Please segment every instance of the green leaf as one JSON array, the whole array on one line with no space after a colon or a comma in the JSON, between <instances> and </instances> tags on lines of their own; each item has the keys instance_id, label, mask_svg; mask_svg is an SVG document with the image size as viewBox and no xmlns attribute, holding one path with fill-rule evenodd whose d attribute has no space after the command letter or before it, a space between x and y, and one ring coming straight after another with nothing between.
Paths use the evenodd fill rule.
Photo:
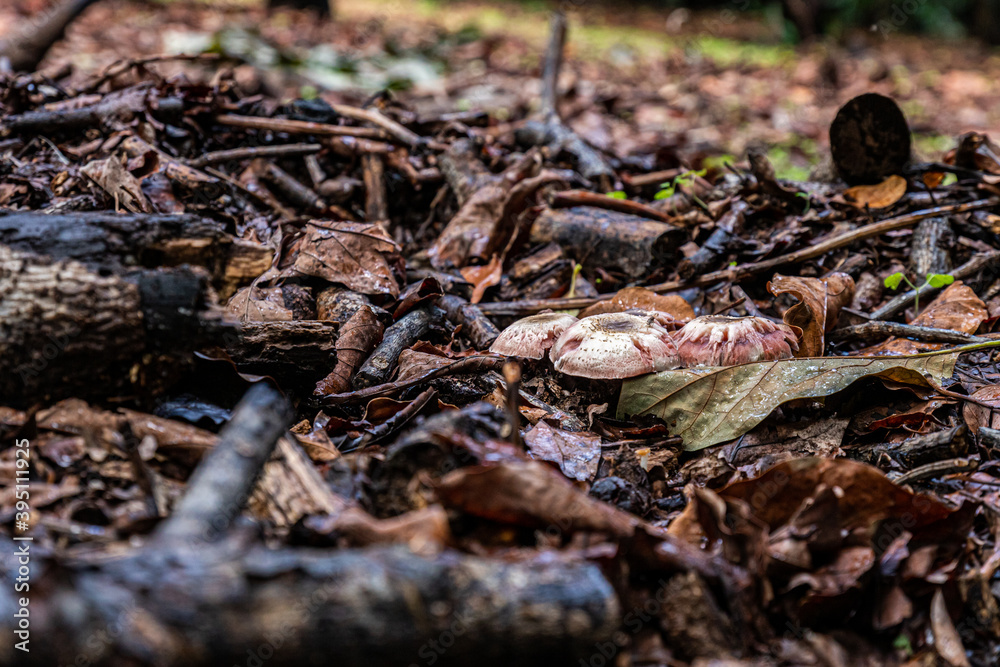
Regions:
<instances>
[{"instance_id":1,"label":"green leaf","mask_svg":"<svg viewBox=\"0 0 1000 667\"><path fill-rule=\"evenodd\" d=\"M940 288L954 283L955 278L953 276L946 274L927 274L926 283L935 288Z\"/></svg>"},{"instance_id":2,"label":"green leaf","mask_svg":"<svg viewBox=\"0 0 1000 667\"><path fill-rule=\"evenodd\" d=\"M898 272L888 276L884 280L884 285L889 288L893 290L897 289L904 278L904 273Z\"/></svg>"},{"instance_id":3,"label":"green leaf","mask_svg":"<svg viewBox=\"0 0 1000 667\"><path fill-rule=\"evenodd\" d=\"M841 357L790 359L720 368L699 368L668 371L626 380L622 388L618 409L619 420L631 415L652 414L664 420L671 434L683 436L685 450L692 451L735 439L754 428L782 404L792 400L827 396L842 390L861 378L875 376L899 382L933 388L951 376L959 353L987 347L1000 346L999 341L916 355L893 357Z\"/></svg>"},{"instance_id":4,"label":"green leaf","mask_svg":"<svg viewBox=\"0 0 1000 667\"><path fill-rule=\"evenodd\" d=\"M628 198L624 191L614 191L606 193L609 198L624 200Z\"/></svg>"},{"instance_id":5,"label":"green leaf","mask_svg":"<svg viewBox=\"0 0 1000 667\"><path fill-rule=\"evenodd\" d=\"M661 200L670 198L674 193L674 187L669 187L660 190L654 195L654 200Z\"/></svg>"}]
</instances>

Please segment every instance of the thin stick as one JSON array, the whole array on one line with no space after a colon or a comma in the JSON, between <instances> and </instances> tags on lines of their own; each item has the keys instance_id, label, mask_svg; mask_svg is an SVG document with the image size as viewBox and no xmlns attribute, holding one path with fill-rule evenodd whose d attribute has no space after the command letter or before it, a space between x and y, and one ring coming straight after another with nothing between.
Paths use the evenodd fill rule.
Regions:
<instances>
[{"instance_id":1,"label":"thin stick","mask_svg":"<svg viewBox=\"0 0 1000 667\"><path fill-rule=\"evenodd\" d=\"M401 143L414 147L426 145L428 141L375 109L365 109L344 105L331 105L334 111L344 117L374 125Z\"/></svg>"},{"instance_id":2,"label":"thin stick","mask_svg":"<svg viewBox=\"0 0 1000 667\"><path fill-rule=\"evenodd\" d=\"M869 340L881 338L887 336L895 336L922 341L957 344L965 344L989 341L993 339L973 335L948 329L905 324L888 321L870 321L858 325L839 328L829 333L828 338L835 341L856 340Z\"/></svg>"},{"instance_id":3,"label":"thin stick","mask_svg":"<svg viewBox=\"0 0 1000 667\"><path fill-rule=\"evenodd\" d=\"M386 132L378 129L341 126L316 122L269 118L231 114L222 114L214 118L219 124L250 129L266 130L291 134L311 134L319 136L346 136L382 140L389 138Z\"/></svg>"},{"instance_id":4,"label":"thin stick","mask_svg":"<svg viewBox=\"0 0 1000 667\"><path fill-rule=\"evenodd\" d=\"M550 205L552 209L579 206L589 206L638 216L662 222L669 222L674 219L667 214L652 207L633 200L620 199L592 192L580 190L567 190L555 194Z\"/></svg>"},{"instance_id":5,"label":"thin stick","mask_svg":"<svg viewBox=\"0 0 1000 667\"><path fill-rule=\"evenodd\" d=\"M305 155L313 154L322 150L322 145L318 144L296 143L291 144L264 146L254 146L210 152L199 157L188 161L189 166L198 167L225 162L256 158Z\"/></svg>"},{"instance_id":6,"label":"thin stick","mask_svg":"<svg viewBox=\"0 0 1000 667\"><path fill-rule=\"evenodd\" d=\"M558 80L562 65L563 55L567 29L566 15L561 11L554 11L551 16L550 23L550 37L545 55L542 78L541 110L544 117L554 117L558 116L557 108Z\"/></svg>"}]
</instances>

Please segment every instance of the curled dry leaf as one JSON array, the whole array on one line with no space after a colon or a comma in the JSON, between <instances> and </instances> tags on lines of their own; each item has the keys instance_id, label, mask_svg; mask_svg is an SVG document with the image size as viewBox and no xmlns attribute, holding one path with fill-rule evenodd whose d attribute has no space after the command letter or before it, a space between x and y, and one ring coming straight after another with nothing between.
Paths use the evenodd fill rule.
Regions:
<instances>
[{"instance_id":1,"label":"curled dry leaf","mask_svg":"<svg viewBox=\"0 0 1000 667\"><path fill-rule=\"evenodd\" d=\"M386 294L396 297L400 291L385 254L398 252L399 248L379 223L340 222L315 220L307 223L304 236L297 241L297 254L292 268L299 274L319 277L332 282L340 283L355 291L366 294Z\"/></svg>"},{"instance_id":2,"label":"curled dry leaf","mask_svg":"<svg viewBox=\"0 0 1000 667\"><path fill-rule=\"evenodd\" d=\"M451 534L447 516L441 505L432 506L408 512L401 515L385 519L378 519L358 507L348 507L336 514L308 517L304 523L306 529L322 536L339 538L351 546L362 547L378 544L404 544L415 553L426 555L437 553L450 540Z\"/></svg>"},{"instance_id":3,"label":"curled dry leaf","mask_svg":"<svg viewBox=\"0 0 1000 667\"><path fill-rule=\"evenodd\" d=\"M661 295L642 287L628 287L618 291L611 299L600 301L586 308L579 314L580 318L606 313L623 312L634 309L666 314L670 316L675 323L671 328L675 328L694 318L695 314L693 309L687 301L681 297L673 294ZM666 326L665 322L657 320L661 325Z\"/></svg>"},{"instance_id":4,"label":"curled dry leaf","mask_svg":"<svg viewBox=\"0 0 1000 667\"><path fill-rule=\"evenodd\" d=\"M984 386L973 393L972 397L990 405L996 406L996 410L990 410L983 406L966 402L963 408L963 416L969 429L973 434L977 434L981 427L1000 429L1000 385L995 384Z\"/></svg>"},{"instance_id":5,"label":"curled dry leaf","mask_svg":"<svg viewBox=\"0 0 1000 667\"><path fill-rule=\"evenodd\" d=\"M881 209L887 208L898 202L907 191L907 182L904 177L893 174L878 184L872 185L860 185L849 188L843 192L845 200L858 208Z\"/></svg>"},{"instance_id":6,"label":"curled dry leaf","mask_svg":"<svg viewBox=\"0 0 1000 667\"><path fill-rule=\"evenodd\" d=\"M118 205L133 213L152 213L152 207L142 191L139 180L126 170L119 159L115 155L105 159L93 161L80 168L80 172L92 180L113 198Z\"/></svg>"},{"instance_id":7,"label":"curled dry leaf","mask_svg":"<svg viewBox=\"0 0 1000 667\"><path fill-rule=\"evenodd\" d=\"M475 191L452 218L439 237L427 251L433 265L439 269L451 266L464 267L470 258L482 256L485 252L493 232L493 227L500 221L511 183L506 180L486 185Z\"/></svg>"},{"instance_id":8,"label":"curled dry leaf","mask_svg":"<svg viewBox=\"0 0 1000 667\"><path fill-rule=\"evenodd\" d=\"M836 324L841 309L850 304L853 298L855 284L853 278L847 274L836 272L823 279L788 276L777 274L767 283L767 289L774 295L789 293L800 301L784 313L783 320L786 324L802 329L802 336L796 357L808 357L823 356L825 348L825 333L831 331Z\"/></svg>"},{"instance_id":9,"label":"curled dry leaf","mask_svg":"<svg viewBox=\"0 0 1000 667\"><path fill-rule=\"evenodd\" d=\"M294 319L292 311L286 307L283 293L280 287L258 288L251 286L241 289L231 297L226 307L226 311L237 317L240 322L256 322L289 321Z\"/></svg>"},{"instance_id":10,"label":"curled dry leaf","mask_svg":"<svg viewBox=\"0 0 1000 667\"><path fill-rule=\"evenodd\" d=\"M502 275L503 264L501 259L498 255L494 255L488 264L479 266L471 266L460 269L463 278L474 286L470 301L472 305L480 302L486 290L500 283Z\"/></svg>"},{"instance_id":11,"label":"curled dry leaf","mask_svg":"<svg viewBox=\"0 0 1000 667\"><path fill-rule=\"evenodd\" d=\"M402 350L398 360L397 382L405 382L422 376L432 371L446 366L455 360L439 354L410 349Z\"/></svg>"},{"instance_id":12,"label":"curled dry leaf","mask_svg":"<svg viewBox=\"0 0 1000 667\"><path fill-rule=\"evenodd\" d=\"M779 406L791 400L826 396L842 390L858 379L874 376L906 383L932 387L952 375L958 353L944 353L936 355L902 358L829 358L785 359L723 368L683 369L662 372L628 380L623 385L618 410L618 419L631 415L652 414L664 420L672 435L682 436L684 449L692 451L738 438L759 424Z\"/></svg>"},{"instance_id":13,"label":"curled dry leaf","mask_svg":"<svg viewBox=\"0 0 1000 667\"><path fill-rule=\"evenodd\" d=\"M384 329L373 309L369 306L363 306L343 325L336 343L336 364L331 373L318 383L314 391L314 395L322 396L346 392L351 387L351 380L357 369L381 341Z\"/></svg>"},{"instance_id":14,"label":"curled dry leaf","mask_svg":"<svg viewBox=\"0 0 1000 667\"><path fill-rule=\"evenodd\" d=\"M936 299L910 323L914 325L946 329L971 334L975 333L983 321L987 319L988 315L984 302L967 286L960 281L956 281L938 295ZM858 356L883 356L910 355L944 348L946 344L919 342L901 338L891 337L882 343L855 352Z\"/></svg>"},{"instance_id":15,"label":"curled dry leaf","mask_svg":"<svg viewBox=\"0 0 1000 667\"><path fill-rule=\"evenodd\" d=\"M572 432L552 427L544 421L540 421L524 435L524 441L533 458L556 463L568 478L583 481L591 481L597 473L601 451L601 437L585 432Z\"/></svg>"},{"instance_id":16,"label":"curled dry leaf","mask_svg":"<svg viewBox=\"0 0 1000 667\"><path fill-rule=\"evenodd\" d=\"M506 461L494 466L465 467L452 472L442 478L435 492L445 506L459 509L469 514L505 523L540 528L551 528L563 533L579 531L595 531L609 533L619 537L631 536L639 520L602 502L593 499L547 465L536 461Z\"/></svg>"}]
</instances>

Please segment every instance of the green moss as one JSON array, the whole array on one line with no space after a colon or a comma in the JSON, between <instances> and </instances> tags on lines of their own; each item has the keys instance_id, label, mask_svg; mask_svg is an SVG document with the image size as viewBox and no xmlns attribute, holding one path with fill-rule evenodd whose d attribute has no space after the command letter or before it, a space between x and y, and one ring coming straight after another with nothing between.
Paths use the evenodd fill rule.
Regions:
<instances>
[{"instance_id":1,"label":"green moss","mask_svg":"<svg viewBox=\"0 0 1000 667\"><path fill-rule=\"evenodd\" d=\"M790 65L795 59L795 50L786 45L772 45L737 41L709 36L696 38L691 45L704 56L722 67L738 65L749 65L761 67L774 67Z\"/></svg>"}]
</instances>

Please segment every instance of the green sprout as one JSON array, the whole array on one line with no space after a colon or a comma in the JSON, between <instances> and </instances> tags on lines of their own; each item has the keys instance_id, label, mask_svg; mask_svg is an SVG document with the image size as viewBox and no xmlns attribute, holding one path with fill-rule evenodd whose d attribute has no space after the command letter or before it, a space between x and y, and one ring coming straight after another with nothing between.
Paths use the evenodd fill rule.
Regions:
<instances>
[{"instance_id":1,"label":"green sprout","mask_svg":"<svg viewBox=\"0 0 1000 667\"><path fill-rule=\"evenodd\" d=\"M615 199L623 200L627 199L626 192L618 190L620 191L614 191L606 193L606 196Z\"/></svg>"},{"instance_id":2,"label":"green sprout","mask_svg":"<svg viewBox=\"0 0 1000 667\"><path fill-rule=\"evenodd\" d=\"M928 286L935 288L940 288L952 284L956 278L948 274L927 274L924 284L919 288L912 283L902 272L897 272L884 278L884 285L890 289L895 290L900 286L901 282L905 282L911 289L915 291L914 305L915 313L919 313L919 298L920 290Z\"/></svg>"},{"instance_id":3,"label":"green sprout","mask_svg":"<svg viewBox=\"0 0 1000 667\"><path fill-rule=\"evenodd\" d=\"M692 184L697 177L703 177L707 172L707 168L696 171L689 170L677 175L672 181L659 184L661 189L654 195L654 200L660 200L669 198L673 196L679 186L686 186ZM695 196L695 200L700 201Z\"/></svg>"}]
</instances>

